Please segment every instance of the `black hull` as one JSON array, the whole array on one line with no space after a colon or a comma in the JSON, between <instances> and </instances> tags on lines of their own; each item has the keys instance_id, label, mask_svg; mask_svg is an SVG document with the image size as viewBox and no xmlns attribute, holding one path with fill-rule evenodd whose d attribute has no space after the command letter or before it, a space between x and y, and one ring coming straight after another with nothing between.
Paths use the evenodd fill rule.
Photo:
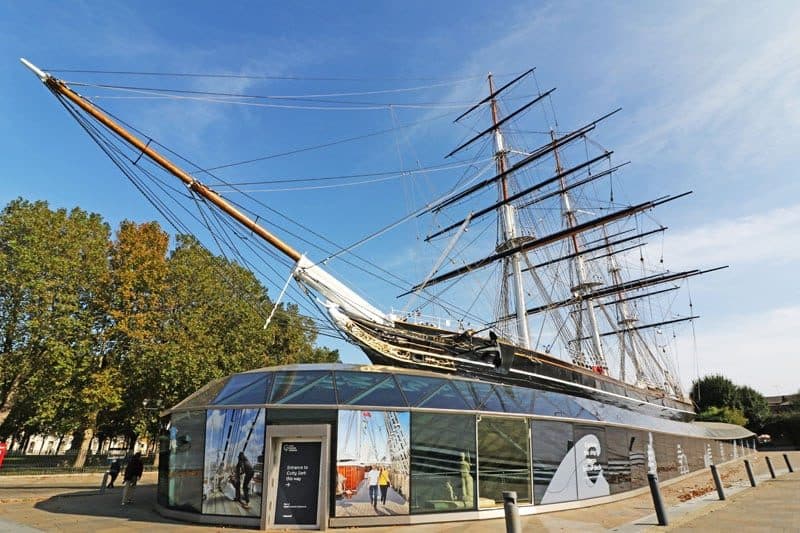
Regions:
<instances>
[{"instance_id":1,"label":"black hull","mask_svg":"<svg viewBox=\"0 0 800 533\"><path fill-rule=\"evenodd\" d=\"M693 420L695 415L690 404L653 391L639 389L620 381L553 358L545 354L517 348L487 339L459 335L432 327L398 323L393 328L351 318L348 327L342 328L349 338L361 348L373 364L436 372L503 384L520 386L584 398L648 416L686 422Z\"/></svg>"}]
</instances>

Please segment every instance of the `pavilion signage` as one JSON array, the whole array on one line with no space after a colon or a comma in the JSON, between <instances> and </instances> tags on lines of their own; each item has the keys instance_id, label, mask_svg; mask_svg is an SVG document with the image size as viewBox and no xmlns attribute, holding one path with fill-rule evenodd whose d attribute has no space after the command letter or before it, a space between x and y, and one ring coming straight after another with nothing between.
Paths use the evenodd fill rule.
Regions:
<instances>
[{"instance_id":1,"label":"pavilion signage","mask_svg":"<svg viewBox=\"0 0 800 533\"><path fill-rule=\"evenodd\" d=\"M274 524L317 525L321 442L289 442L285 441L281 444L280 455L280 463L276 496L275 517Z\"/></svg>"}]
</instances>

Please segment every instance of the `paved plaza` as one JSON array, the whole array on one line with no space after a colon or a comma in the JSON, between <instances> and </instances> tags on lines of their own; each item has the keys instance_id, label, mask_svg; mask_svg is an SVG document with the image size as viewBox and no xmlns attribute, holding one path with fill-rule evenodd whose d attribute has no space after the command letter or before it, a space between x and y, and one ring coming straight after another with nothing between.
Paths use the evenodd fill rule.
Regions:
<instances>
[{"instance_id":1,"label":"paved plaza","mask_svg":"<svg viewBox=\"0 0 800 533\"><path fill-rule=\"evenodd\" d=\"M728 500L719 502L708 470L695 473L661 487L670 521L669 527L658 527L649 492L617 502L574 510L522 517L523 531L616 531L622 533L644 531L765 531L800 531L800 468L788 474L781 453L766 453L752 459L760 485L750 489L741 459L720 466ZM156 473L146 473L137 490L135 504L120 506L121 488L99 492L100 474L37 476L0 476L0 532L24 532L47 531L76 532L92 531L113 532L145 531L149 533L187 531L250 531L254 530L189 524L164 518L154 511L156 480ZM503 519L490 521L431 524L401 528L395 527L361 528L370 533L381 533L403 530L415 533L451 532L466 533L506 531ZM774 480L770 479L763 455L770 455L778 477ZM800 467L800 452L790 452L792 465Z\"/></svg>"}]
</instances>

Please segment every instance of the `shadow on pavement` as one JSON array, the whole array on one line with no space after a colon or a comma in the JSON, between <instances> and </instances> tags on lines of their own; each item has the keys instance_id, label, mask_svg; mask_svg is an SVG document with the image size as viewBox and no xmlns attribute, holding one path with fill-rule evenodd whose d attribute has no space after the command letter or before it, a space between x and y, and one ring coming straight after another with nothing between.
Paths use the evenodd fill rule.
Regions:
<instances>
[{"instance_id":1,"label":"shadow on pavement","mask_svg":"<svg viewBox=\"0 0 800 533\"><path fill-rule=\"evenodd\" d=\"M183 523L165 518L158 514L154 509L156 494L154 485L138 486L135 494L136 498L135 503L122 506L121 502L122 488L107 489L102 495L95 491L79 491L63 493L38 502L33 506L39 510L54 513L125 519L129 520L165 524L186 525Z\"/></svg>"}]
</instances>

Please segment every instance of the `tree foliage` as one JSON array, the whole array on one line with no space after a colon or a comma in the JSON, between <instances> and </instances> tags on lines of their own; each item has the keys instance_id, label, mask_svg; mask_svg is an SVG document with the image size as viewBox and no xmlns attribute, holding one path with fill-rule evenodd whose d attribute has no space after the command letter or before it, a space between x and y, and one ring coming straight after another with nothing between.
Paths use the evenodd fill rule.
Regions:
<instances>
[{"instance_id":1,"label":"tree foliage","mask_svg":"<svg viewBox=\"0 0 800 533\"><path fill-rule=\"evenodd\" d=\"M710 407L735 407L736 403L737 387L732 381L721 375L710 375L697 380L693 384L690 394L692 400L695 404L700 412L704 411Z\"/></svg>"},{"instance_id":2,"label":"tree foliage","mask_svg":"<svg viewBox=\"0 0 800 533\"><path fill-rule=\"evenodd\" d=\"M155 223L122 222L113 237L102 217L79 210L51 210L46 203L18 199L8 204L0 214L0 437L41 432L92 434L153 434L156 429L156 408L172 406L210 380L236 372L277 364L336 361L339 353L314 346L317 333L311 320L300 315L294 306L281 305L267 330L263 321L273 306L264 287L250 271L203 248L194 237L178 236L175 248L169 251L169 236Z\"/></svg>"},{"instance_id":3,"label":"tree foliage","mask_svg":"<svg viewBox=\"0 0 800 533\"><path fill-rule=\"evenodd\" d=\"M699 411L698 419L712 421L745 420L741 422L729 422L744 425L754 432L760 432L770 416L769 406L764 396L749 386L737 386L730 380L721 375L710 375L695 381L692 386L691 397Z\"/></svg>"},{"instance_id":4,"label":"tree foliage","mask_svg":"<svg viewBox=\"0 0 800 533\"><path fill-rule=\"evenodd\" d=\"M716 407L712 406L698 413L697 420L703 421L720 422L728 423L742 426L746 425L748 421L742 411L738 409L727 407Z\"/></svg>"}]
</instances>

